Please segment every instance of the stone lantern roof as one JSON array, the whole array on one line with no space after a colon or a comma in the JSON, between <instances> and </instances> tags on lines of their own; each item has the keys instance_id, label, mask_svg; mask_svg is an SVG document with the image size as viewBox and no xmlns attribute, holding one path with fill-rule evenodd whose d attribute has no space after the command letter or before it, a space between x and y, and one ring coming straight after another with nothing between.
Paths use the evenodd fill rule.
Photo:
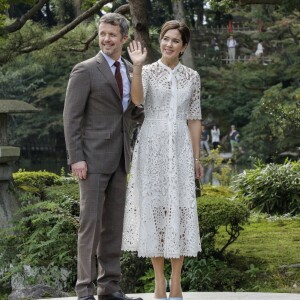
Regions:
<instances>
[{"instance_id":1,"label":"stone lantern roof","mask_svg":"<svg viewBox=\"0 0 300 300\"><path fill-rule=\"evenodd\" d=\"M23 101L17 100L8 100L0 99L0 114L6 114L23 113L27 113L38 112L39 110L32 105Z\"/></svg>"},{"instance_id":2,"label":"stone lantern roof","mask_svg":"<svg viewBox=\"0 0 300 300\"><path fill-rule=\"evenodd\" d=\"M41 111L32 105L23 101L17 100L10 100L0 99L0 163L6 163L10 161L13 161L19 158L20 154L20 148L14 147L8 145L7 130L7 120L8 114L25 113L31 113ZM3 180L0 171L0 181Z\"/></svg>"}]
</instances>

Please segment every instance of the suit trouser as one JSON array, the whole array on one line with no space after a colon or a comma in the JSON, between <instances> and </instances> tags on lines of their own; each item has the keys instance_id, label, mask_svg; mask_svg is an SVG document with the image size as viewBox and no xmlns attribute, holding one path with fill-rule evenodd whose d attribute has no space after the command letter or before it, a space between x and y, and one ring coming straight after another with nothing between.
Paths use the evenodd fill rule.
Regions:
<instances>
[{"instance_id":1,"label":"suit trouser","mask_svg":"<svg viewBox=\"0 0 300 300\"><path fill-rule=\"evenodd\" d=\"M112 293L120 289L119 284L121 277L120 260L125 201L126 185L126 173L124 167L124 159L122 159L118 168L113 174L88 174L87 180L80 180L80 225L78 233L78 254L76 292L78 297L82 297L94 294L94 282L97 278L97 294L101 295Z\"/></svg>"}]
</instances>

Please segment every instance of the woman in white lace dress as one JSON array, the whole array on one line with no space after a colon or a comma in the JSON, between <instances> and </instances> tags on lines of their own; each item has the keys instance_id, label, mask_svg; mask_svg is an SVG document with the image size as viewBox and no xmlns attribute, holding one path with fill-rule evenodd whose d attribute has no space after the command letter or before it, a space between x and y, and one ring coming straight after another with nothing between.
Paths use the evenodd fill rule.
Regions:
<instances>
[{"instance_id":1,"label":"woman in white lace dress","mask_svg":"<svg viewBox=\"0 0 300 300\"><path fill-rule=\"evenodd\" d=\"M182 65L179 60L187 46L190 36L188 27L183 22L175 21L167 21L161 29L160 40L161 59L152 64L143 66L147 53L141 46L139 42L133 41L127 48L134 67L131 88L132 101L137 105L144 103L145 113L145 119L139 134L139 141L135 146L127 193L124 223L122 249L126 251L137 251L139 256L146 257L151 257L155 275L155 299L166 299L166 287L164 269L164 258L170 258L172 266L170 296L170 300L182 299L181 281L181 272L184 256L196 256L201 249L195 193L195 178L200 178L203 174L202 168L199 161L199 151L201 129L200 86L200 78L197 72Z\"/></svg>"}]
</instances>

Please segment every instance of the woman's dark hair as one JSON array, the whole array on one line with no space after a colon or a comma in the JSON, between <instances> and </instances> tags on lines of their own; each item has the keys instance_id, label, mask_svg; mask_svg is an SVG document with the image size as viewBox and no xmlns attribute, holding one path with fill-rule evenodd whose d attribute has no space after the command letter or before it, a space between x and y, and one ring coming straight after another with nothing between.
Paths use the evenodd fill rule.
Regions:
<instances>
[{"instance_id":1,"label":"woman's dark hair","mask_svg":"<svg viewBox=\"0 0 300 300\"><path fill-rule=\"evenodd\" d=\"M188 26L182 21L175 20L171 20L164 23L161 29L160 36L160 40L163 38L167 31L171 30L176 29L180 32L182 41L184 46L188 44L190 40L190 30ZM180 55L181 56L183 53Z\"/></svg>"}]
</instances>

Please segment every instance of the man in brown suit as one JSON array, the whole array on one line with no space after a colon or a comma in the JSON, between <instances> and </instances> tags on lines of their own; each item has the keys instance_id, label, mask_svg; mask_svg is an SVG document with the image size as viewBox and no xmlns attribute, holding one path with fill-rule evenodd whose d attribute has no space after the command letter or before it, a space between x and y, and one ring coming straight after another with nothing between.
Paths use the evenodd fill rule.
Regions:
<instances>
[{"instance_id":1,"label":"man in brown suit","mask_svg":"<svg viewBox=\"0 0 300 300\"><path fill-rule=\"evenodd\" d=\"M137 113L137 109L131 101L130 96L130 73L132 73L132 65L121 57L122 48L128 37L129 22L122 15L114 13L104 15L100 20L99 31L99 42L101 51L95 57L77 64L72 70L67 88L64 112L64 129L69 163L73 174L79 178L80 196L80 225L78 235L78 257L76 291L79 300L94 300L94 282L97 278L97 292L99 300L119 300L130 299L120 290L119 283L121 278L120 261L126 186L126 175L129 171L130 155L129 129L132 117ZM142 300L140 297L134 300Z\"/></svg>"}]
</instances>

